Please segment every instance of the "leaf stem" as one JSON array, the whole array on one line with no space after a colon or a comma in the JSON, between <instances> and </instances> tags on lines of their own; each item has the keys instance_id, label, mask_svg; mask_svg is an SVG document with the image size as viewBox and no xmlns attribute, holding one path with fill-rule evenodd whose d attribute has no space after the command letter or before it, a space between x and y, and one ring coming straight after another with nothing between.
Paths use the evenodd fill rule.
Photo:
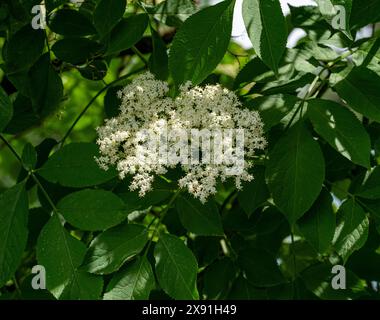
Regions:
<instances>
[{"instance_id":1,"label":"leaf stem","mask_svg":"<svg viewBox=\"0 0 380 320\"><path fill-rule=\"evenodd\" d=\"M22 166L23 164L22 160L21 158L16 151L11 145L5 138L4 136L0 134L0 138L4 143L10 150L17 159L21 164Z\"/></svg>"},{"instance_id":2,"label":"leaf stem","mask_svg":"<svg viewBox=\"0 0 380 320\"><path fill-rule=\"evenodd\" d=\"M47 50L48 48L49 58L51 58L51 49L49 43L49 39L46 29L44 32L46 42Z\"/></svg>"},{"instance_id":3,"label":"leaf stem","mask_svg":"<svg viewBox=\"0 0 380 320\"><path fill-rule=\"evenodd\" d=\"M15 275L13 278L14 279L12 279L16 289L16 291L20 298L22 297L22 292L21 290L17 279Z\"/></svg>"},{"instance_id":4,"label":"leaf stem","mask_svg":"<svg viewBox=\"0 0 380 320\"><path fill-rule=\"evenodd\" d=\"M141 52L134 46L132 46L131 49L142 61L145 65L147 68L148 66L148 62Z\"/></svg>"},{"instance_id":5,"label":"leaf stem","mask_svg":"<svg viewBox=\"0 0 380 320\"><path fill-rule=\"evenodd\" d=\"M54 204L54 203L48 194L46 190L42 185L39 180L33 172L30 172L30 174L33 179L36 183L47 200L52 208L54 212L58 214L58 210Z\"/></svg>"}]
</instances>

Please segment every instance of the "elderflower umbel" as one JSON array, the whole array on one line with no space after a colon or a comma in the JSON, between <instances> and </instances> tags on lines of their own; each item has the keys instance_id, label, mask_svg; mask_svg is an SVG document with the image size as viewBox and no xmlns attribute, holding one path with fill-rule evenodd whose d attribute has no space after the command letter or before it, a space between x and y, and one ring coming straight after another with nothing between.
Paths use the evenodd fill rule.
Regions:
<instances>
[{"instance_id":1,"label":"elderflower umbel","mask_svg":"<svg viewBox=\"0 0 380 320\"><path fill-rule=\"evenodd\" d=\"M190 82L180 87L179 95L174 99L167 96L169 89L167 83L156 79L149 71L137 77L117 95L121 99L120 114L116 117L106 120L105 125L97 129L99 136L98 143L100 150L100 156L96 159L100 167L106 170L111 166L116 166L121 180L128 175L133 175L130 190L138 190L141 197L151 190L155 175L164 175L168 169L180 164L185 174L178 182L179 188L185 188L199 200L205 202L210 195L216 193L216 185L219 180L224 181L228 176L227 171L233 166L228 162L213 162L193 161L182 157L178 163L163 160L159 143L153 146L141 143L144 139L144 132L153 132L157 138L164 136L168 132L178 134L196 129L219 130L236 129L244 131L244 156L242 170L233 176L236 187L240 190L242 181L250 181L254 178L247 170L252 167L252 163L248 161L255 154L255 150L265 148L267 142L263 136L263 124L259 115L256 111L244 109L234 93L217 85L208 85L204 87L192 86ZM221 140L221 145L211 143L206 151L212 154L218 150L222 150L232 158L236 155L236 150L233 151L231 137ZM168 138L166 147L169 151L178 145L178 140ZM191 153L184 157L191 158ZM160 142L162 138L158 138L156 142Z\"/></svg>"}]
</instances>

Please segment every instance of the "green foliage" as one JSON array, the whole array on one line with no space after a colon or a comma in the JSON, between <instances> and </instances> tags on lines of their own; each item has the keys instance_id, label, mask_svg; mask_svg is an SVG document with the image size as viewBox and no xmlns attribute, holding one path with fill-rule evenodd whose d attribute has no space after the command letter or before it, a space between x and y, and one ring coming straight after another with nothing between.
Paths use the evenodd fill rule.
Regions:
<instances>
[{"instance_id":1,"label":"green foliage","mask_svg":"<svg viewBox=\"0 0 380 320\"><path fill-rule=\"evenodd\" d=\"M380 76L367 68L360 67L358 68L354 68L347 76L337 83L336 83L334 87L342 99L345 99L352 109L380 123L380 111L379 107L380 95Z\"/></svg>"},{"instance_id":2,"label":"green foliage","mask_svg":"<svg viewBox=\"0 0 380 320\"><path fill-rule=\"evenodd\" d=\"M3 286L9 278L13 275L19 264L24 250L25 249L28 233L27 225L28 217L28 201L24 184L19 184L0 195L0 204L2 209L0 215L2 223L1 222L0 251L0 286Z\"/></svg>"},{"instance_id":3,"label":"green foliage","mask_svg":"<svg viewBox=\"0 0 380 320\"><path fill-rule=\"evenodd\" d=\"M228 46L232 29L232 17L233 7L235 2L231 0L226 0L214 6L207 8L196 13L184 22L175 37L170 51L169 62L169 67L174 80L177 85L184 83L189 80L194 84L199 84L206 78L222 59Z\"/></svg>"},{"instance_id":4,"label":"green foliage","mask_svg":"<svg viewBox=\"0 0 380 320\"><path fill-rule=\"evenodd\" d=\"M137 14L121 20L115 27L112 31L110 37L109 43L107 51L108 54L116 53L120 51L128 49L134 45L138 40L140 40L148 24L148 16L145 14Z\"/></svg>"},{"instance_id":5,"label":"green foliage","mask_svg":"<svg viewBox=\"0 0 380 320\"><path fill-rule=\"evenodd\" d=\"M63 186L74 187L86 187L101 184L115 177L115 173L113 170L107 171L101 170L95 162L95 157L97 154L97 145L90 143L77 143L73 144L70 144L60 149L49 158L49 160L37 171L41 176L50 182L54 183L58 183Z\"/></svg>"},{"instance_id":6,"label":"green foliage","mask_svg":"<svg viewBox=\"0 0 380 320\"><path fill-rule=\"evenodd\" d=\"M255 211L257 209L265 203L268 199L270 195L267 187L265 181L265 168L262 166L257 166L252 170L254 175L254 180L250 182L245 184L242 191L238 195L238 200L243 209L248 216L248 217L252 215Z\"/></svg>"},{"instance_id":7,"label":"green foliage","mask_svg":"<svg viewBox=\"0 0 380 320\"><path fill-rule=\"evenodd\" d=\"M243 5L243 17L246 28L254 49L259 57L263 60L265 64L277 73L278 71L278 64L286 47L287 33L285 19L281 10L280 2L277 0L244 0Z\"/></svg>"},{"instance_id":8,"label":"green foliage","mask_svg":"<svg viewBox=\"0 0 380 320\"><path fill-rule=\"evenodd\" d=\"M246 247L244 251L240 254L239 259L239 263L242 269L245 273L247 279L253 286L258 287L271 287L283 283L285 280L279 269L274 257L270 253L263 249L252 247Z\"/></svg>"},{"instance_id":9,"label":"green foliage","mask_svg":"<svg viewBox=\"0 0 380 320\"><path fill-rule=\"evenodd\" d=\"M168 68L168 57L166 45L163 41L155 29L151 26L150 29L152 36L152 47L153 45L152 53L149 60L149 68L152 73L159 79L163 80L167 79L169 71Z\"/></svg>"},{"instance_id":10,"label":"green foliage","mask_svg":"<svg viewBox=\"0 0 380 320\"><path fill-rule=\"evenodd\" d=\"M365 182L361 187L358 193L358 196L368 199L380 199L380 167L375 167L373 171L371 172L369 176Z\"/></svg>"},{"instance_id":11,"label":"green foliage","mask_svg":"<svg viewBox=\"0 0 380 320\"><path fill-rule=\"evenodd\" d=\"M34 30L30 25L26 25L11 36L8 41L6 46L3 49L3 56L6 63L5 66L7 73L15 73L27 69L33 65L37 60L40 56L44 48L44 32L40 30Z\"/></svg>"},{"instance_id":12,"label":"green foliage","mask_svg":"<svg viewBox=\"0 0 380 320\"><path fill-rule=\"evenodd\" d=\"M22 161L26 170L30 170L34 169L37 163L37 154L35 149L32 145L31 143L27 143L24 148L22 154Z\"/></svg>"},{"instance_id":13,"label":"green foliage","mask_svg":"<svg viewBox=\"0 0 380 320\"><path fill-rule=\"evenodd\" d=\"M85 38L76 37L74 38L65 38L56 42L53 46L52 50L57 57L61 60L71 64L78 65L82 64L98 55L103 48L101 44L95 41Z\"/></svg>"},{"instance_id":14,"label":"green foliage","mask_svg":"<svg viewBox=\"0 0 380 320\"><path fill-rule=\"evenodd\" d=\"M163 290L170 296L175 299L186 299L190 300L199 298L199 294L196 286L197 274L197 261L192 253L180 239L172 235L163 234L160 238L155 248L154 252L156 273L158 281Z\"/></svg>"},{"instance_id":15,"label":"green foliage","mask_svg":"<svg viewBox=\"0 0 380 320\"><path fill-rule=\"evenodd\" d=\"M147 233L145 227L135 224L124 224L103 232L94 239L89 246L84 264L84 268L89 272L97 274L107 274L118 270L124 262L132 258L141 252L147 242Z\"/></svg>"},{"instance_id":16,"label":"green foliage","mask_svg":"<svg viewBox=\"0 0 380 320\"><path fill-rule=\"evenodd\" d=\"M3 88L0 88L0 130L3 130L11 119L12 117L13 110L12 105L12 103L10 99L6 93Z\"/></svg>"},{"instance_id":17,"label":"green foliage","mask_svg":"<svg viewBox=\"0 0 380 320\"><path fill-rule=\"evenodd\" d=\"M285 136L278 140L270 153L266 171L268 186L272 194L274 202L283 212L291 224L294 224L312 205L318 196L321 190L324 177L324 170L325 168L323 156L319 146L305 127L304 123L300 123L290 129ZM310 160L313 159L313 165L310 169ZM283 188L285 184L288 188Z\"/></svg>"},{"instance_id":18,"label":"green foliage","mask_svg":"<svg viewBox=\"0 0 380 320\"><path fill-rule=\"evenodd\" d=\"M72 193L60 200L57 206L57 208L67 222L79 229L90 231L104 230L119 224L127 218L123 201L113 193L109 191L85 189L77 192Z\"/></svg>"},{"instance_id":19,"label":"green foliage","mask_svg":"<svg viewBox=\"0 0 380 320\"><path fill-rule=\"evenodd\" d=\"M326 252L331 245L334 236L336 225L336 220L332 205L331 195L326 190L322 190L321 194L314 204L312 208L298 221L298 225L302 234L304 235L306 240L313 246L316 251L322 254Z\"/></svg>"},{"instance_id":20,"label":"green foliage","mask_svg":"<svg viewBox=\"0 0 380 320\"><path fill-rule=\"evenodd\" d=\"M329 101L316 100L310 101L308 108L309 117L316 132L321 136L334 148L344 156L356 164L361 165L367 168L370 166L370 152L371 148L369 135L368 135L363 126L354 115L349 110L341 108L339 104Z\"/></svg>"},{"instance_id":21,"label":"green foliage","mask_svg":"<svg viewBox=\"0 0 380 320\"><path fill-rule=\"evenodd\" d=\"M80 270L79 268L83 261L85 255L86 249L85 245L77 239L70 235L64 228L58 216L54 215L44 227L39 237L37 245L37 259L46 269L46 284L48 289L56 298L69 299L97 299L102 289L102 279Z\"/></svg>"},{"instance_id":22,"label":"green foliage","mask_svg":"<svg viewBox=\"0 0 380 320\"><path fill-rule=\"evenodd\" d=\"M56 33L65 36L75 36L79 37L84 36L96 34L96 30L90 20L83 14L76 10L68 9L62 9L55 12L49 24L49 28Z\"/></svg>"},{"instance_id":23,"label":"green foliage","mask_svg":"<svg viewBox=\"0 0 380 320\"><path fill-rule=\"evenodd\" d=\"M147 300L151 291L155 285L154 275L150 264L146 257L140 257L129 265L128 263L128 268L115 274L108 286L104 298L106 300Z\"/></svg>"},{"instance_id":24,"label":"green foliage","mask_svg":"<svg viewBox=\"0 0 380 320\"><path fill-rule=\"evenodd\" d=\"M348 200L342 205L337 213L337 228L334 241L334 246L338 254L342 257L344 261L347 261L348 257L356 250L360 249L366 242L368 235L369 220L361 206L354 200Z\"/></svg>"},{"instance_id":25,"label":"green foliage","mask_svg":"<svg viewBox=\"0 0 380 320\"><path fill-rule=\"evenodd\" d=\"M35 0L0 3L0 299L173 299L378 299L380 255L380 2L376 0L323 0L313 7L290 7L290 17L284 17L279 0L243 0L243 20L252 48L243 48L232 34L235 0L225 0L214 5L190 0L169 0L154 2L115 0L87 0L80 4L67 0L45 0L47 14L46 25L35 29L36 17L32 7L41 3ZM120 113L120 99L117 93L137 75L147 70L168 83L170 97L175 98L181 85L189 81L195 85L218 84L236 93L244 108L258 111L263 121L267 147L252 158L252 181L243 181L239 190L232 179L217 181L215 194L202 204L177 184L182 171L176 167L155 177L152 189L143 197L129 187L132 176L120 179L114 166L104 171L98 164L97 127ZM346 289L336 290L332 287L332 267L338 264L346 266ZM38 264L46 268L46 289L34 290L32 268ZM288 36L296 27L304 30L306 35L290 48L286 47ZM336 28L338 14L345 23ZM363 26L369 36L361 38Z\"/></svg>"},{"instance_id":26,"label":"green foliage","mask_svg":"<svg viewBox=\"0 0 380 320\"><path fill-rule=\"evenodd\" d=\"M176 201L176 207L178 212L179 218L184 227L189 231L199 235L210 236L219 236L223 235L223 231L222 227L221 218L216 204L213 200L209 201L205 204L203 204L189 195L180 195Z\"/></svg>"},{"instance_id":27,"label":"green foliage","mask_svg":"<svg viewBox=\"0 0 380 320\"><path fill-rule=\"evenodd\" d=\"M101 0L97 5L93 15L94 24L100 36L103 37L112 30L112 29L122 17L125 10L126 2L125 0Z\"/></svg>"},{"instance_id":28,"label":"green foliage","mask_svg":"<svg viewBox=\"0 0 380 320\"><path fill-rule=\"evenodd\" d=\"M31 98L34 109L41 117L45 117L55 111L59 104L63 96L63 87L62 80L50 64L50 59L48 54L44 54L33 66L30 71L30 92L32 93Z\"/></svg>"}]
</instances>

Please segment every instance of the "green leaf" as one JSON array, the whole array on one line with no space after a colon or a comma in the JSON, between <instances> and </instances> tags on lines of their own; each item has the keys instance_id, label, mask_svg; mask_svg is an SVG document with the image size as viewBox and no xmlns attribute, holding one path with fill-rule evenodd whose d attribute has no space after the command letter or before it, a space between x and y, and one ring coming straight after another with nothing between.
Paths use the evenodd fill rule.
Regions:
<instances>
[{"instance_id":1,"label":"green leaf","mask_svg":"<svg viewBox=\"0 0 380 320\"><path fill-rule=\"evenodd\" d=\"M128 260L139 254L144 247L148 240L147 230L144 226L133 224L127 224L126 223L108 230L100 234L92 241L88 250L86 256L83 266L85 270L91 273L102 274L108 274L117 270Z\"/></svg>"},{"instance_id":2,"label":"green leaf","mask_svg":"<svg viewBox=\"0 0 380 320\"><path fill-rule=\"evenodd\" d=\"M244 65L244 66L240 71L236 77L234 82L233 89L237 89L244 86L249 83L254 82L259 82L260 78L264 74L272 74L273 76L273 73L259 58L255 57Z\"/></svg>"},{"instance_id":3,"label":"green leaf","mask_svg":"<svg viewBox=\"0 0 380 320\"><path fill-rule=\"evenodd\" d=\"M248 216L249 218L253 212L262 205L266 202L270 195L265 181L265 168L262 166L255 166L252 172L254 179L253 181L249 182L243 184L243 189L238 192L238 200L240 205Z\"/></svg>"},{"instance_id":4,"label":"green leaf","mask_svg":"<svg viewBox=\"0 0 380 320\"><path fill-rule=\"evenodd\" d=\"M49 115L56 110L63 97L63 86L61 78L50 63L50 56L49 53L43 55L30 70L29 74L30 80L30 88L33 93L31 96L34 108L41 117L44 117Z\"/></svg>"},{"instance_id":5,"label":"green leaf","mask_svg":"<svg viewBox=\"0 0 380 320\"><path fill-rule=\"evenodd\" d=\"M270 254L266 250L258 248L248 247L239 255L238 261L248 280L251 284L257 287L269 287L277 285L286 282L276 262L275 257Z\"/></svg>"},{"instance_id":6,"label":"green leaf","mask_svg":"<svg viewBox=\"0 0 380 320\"><path fill-rule=\"evenodd\" d=\"M46 284L47 288L56 298L71 299L89 299L94 298L94 293L88 289L92 282L94 286L98 287L98 284L88 279L91 275L83 275L78 269L82 262L86 251L85 245L70 235L62 225L58 216L55 213L44 227L38 239L37 248L37 259L39 264L44 266L46 270Z\"/></svg>"},{"instance_id":7,"label":"green leaf","mask_svg":"<svg viewBox=\"0 0 380 320\"><path fill-rule=\"evenodd\" d=\"M362 198L361 197L360 202L366 210L367 211L371 214L377 224L379 224L380 222L380 199L372 200Z\"/></svg>"},{"instance_id":8,"label":"green leaf","mask_svg":"<svg viewBox=\"0 0 380 320\"><path fill-rule=\"evenodd\" d=\"M6 48L4 52L4 59L6 63L6 73L13 73L22 70L27 69L34 64L42 53L44 48L45 42L45 36L43 30L35 30L28 24L19 30L14 34L10 38L7 44Z\"/></svg>"},{"instance_id":9,"label":"green leaf","mask_svg":"<svg viewBox=\"0 0 380 320\"><path fill-rule=\"evenodd\" d=\"M169 26L176 27L180 27L186 19L194 13L197 9L196 4L191 0L166 0L157 4L153 9L155 19Z\"/></svg>"},{"instance_id":10,"label":"green leaf","mask_svg":"<svg viewBox=\"0 0 380 320\"><path fill-rule=\"evenodd\" d=\"M137 15L133 15L127 18L122 19L114 28L111 33L110 39L107 51L107 54L111 54L116 53L120 51L125 50L133 46L137 42L141 39L148 25L149 17L145 14L139 14Z\"/></svg>"},{"instance_id":11,"label":"green leaf","mask_svg":"<svg viewBox=\"0 0 380 320\"><path fill-rule=\"evenodd\" d=\"M168 58L166 45L158 33L154 30L152 26L150 27L152 38L153 51L149 60L149 69L158 79L165 80L168 78L168 72L169 74L168 65Z\"/></svg>"},{"instance_id":12,"label":"green leaf","mask_svg":"<svg viewBox=\"0 0 380 320\"><path fill-rule=\"evenodd\" d=\"M42 168L37 171L44 178L50 182L54 183L58 183L63 186L72 187L86 187L100 184L108 181L116 176L115 170L111 170L105 171L99 168L94 158L98 155L98 149L96 145L92 143L74 143L67 145L52 155Z\"/></svg>"},{"instance_id":13,"label":"green leaf","mask_svg":"<svg viewBox=\"0 0 380 320\"><path fill-rule=\"evenodd\" d=\"M335 231L336 224L336 220L332 205L332 197L327 190L323 189L319 197L308 212L298 221L298 225L301 232L314 249L321 254L325 253L332 243Z\"/></svg>"},{"instance_id":14,"label":"green leaf","mask_svg":"<svg viewBox=\"0 0 380 320\"><path fill-rule=\"evenodd\" d=\"M24 148L22 154L22 161L25 169L27 170L31 170L35 168L37 161L37 153L35 149L31 143L27 143Z\"/></svg>"},{"instance_id":15,"label":"green leaf","mask_svg":"<svg viewBox=\"0 0 380 320\"><path fill-rule=\"evenodd\" d=\"M102 80L107 74L108 68L106 62L103 60L94 60L89 63L83 68L78 69L82 76L87 79L91 80L96 81Z\"/></svg>"},{"instance_id":16,"label":"green leaf","mask_svg":"<svg viewBox=\"0 0 380 320\"><path fill-rule=\"evenodd\" d=\"M49 24L49 28L54 32L61 35L66 36L72 36L79 37L83 36L92 35L96 33L96 31L90 20L84 15L80 12L76 10L66 9L62 9L55 12Z\"/></svg>"},{"instance_id":17,"label":"green leaf","mask_svg":"<svg viewBox=\"0 0 380 320\"><path fill-rule=\"evenodd\" d=\"M27 242L28 234L27 223L28 225L28 200L24 184L20 183L0 194L0 247L0 287L2 287L14 274L20 262Z\"/></svg>"},{"instance_id":18,"label":"green leaf","mask_svg":"<svg viewBox=\"0 0 380 320\"><path fill-rule=\"evenodd\" d=\"M289 130L284 137L280 138L270 152L266 170L266 178L275 203L285 215L291 224L295 223L312 205L320 193L324 179L325 169L323 155L318 144L305 127L303 123L298 123Z\"/></svg>"},{"instance_id":19,"label":"green leaf","mask_svg":"<svg viewBox=\"0 0 380 320\"><path fill-rule=\"evenodd\" d=\"M86 38L65 38L56 42L52 47L52 50L57 57L59 59L72 64L77 64L77 65L85 63L89 60L100 54L103 49L103 46L97 42Z\"/></svg>"},{"instance_id":20,"label":"green leaf","mask_svg":"<svg viewBox=\"0 0 380 320\"><path fill-rule=\"evenodd\" d=\"M373 23L380 21L380 2L377 0L352 0L352 12L351 16L350 23L353 29L358 29Z\"/></svg>"},{"instance_id":21,"label":"green leaf","mask_svg":"<svg viewBox=\"0 0 380 320\"><path fill-rule=\"evenodd\" d=\"M350 255L355 251L360 249L365 243L368 237L369 219L359 204L356 203L353 199L349 199L342 204L337 213L337 226L334 238L334 246L337 252L343 259L345 263Z\"/></svg>"},{"instance_id":22,"label":"green leaf","mask_svg":"<svg viewBox=\"0 0 380 320\"><path fill-rule=\"evenodd\" d=\"M375 72L363 67L356 67L342 80L335 84L334 88L342 99L344 99L351 108L374 121L380 122L380 77Z\"/></svg>"},{"instance_id":23,"label":"green leaf","mask_svg":"<svg viewBox=\"0 0 380 320\"><path fill-rule=\"evenodd\" d=\"M165 215L162 221L169 233L178 236L183 236L187 234L187 231L183 226L179 218L179 216L177 210L173 208L170 208Z\"/></svg>"},{"instance_id":24,"label":"green leaf","mask_svg":"<svg viewBox=\"0 0 380 320\"><path fill-rule=\"evenodd\" d=\"M108 89L106 94L104 98L104 110L107 118L109 118L116 117L119 113L120 112L119 108L121 104L121 99L118 98L117 93L119 91L124 87L120 86L116 86Z\"/></svg>"},{"instance_id":25,"label":"green leaf","mask_svg":"<svg viewBox=\"0 0 380 320\"><path fill-rule=\"evenodd\" d=\"M128 265L122 270L113 276L108 286L103 300L148 300L151 291L155 286L155 280L151 265L150 264L146 257L139 257L137 260Z\"/></svg>"},{"instance_id":26,"label":"green leaf","mask_svg":"<svg viewBox=\"0 0 380 320\"><path fill-rule=\"evenodd\" d=\"M15 100L13 104L13 114L12 118L3 131L10 134L16 134L21 132L31 127L40 123L40 117L33 108L32 101L28 98L19 93L18 93Z\"/></svg>"},{"instance_id":27,"label":"green leaf","mask_svg":"<svg viewBox=\"0 0 380 320\"><path fill-rule=\"evenodd\" d=\"M229 289L232 282L236 276L236 270L233 263L231 259L225 257L219 260L218 260L206 268L204 275L204 280L203 293L207 298L208 300L213 299L222 299Z\"/></svg>"},{"instance_id":28,"label":"green leaf","mask_svg":"<svg viewBox=\"0 0 380 320\"><path fill-rule=\"evenodd\" d=\"M140 197L138 191L130 191L130 181L127 177L124 182L114 189L114 191L125 203L128 211L130 212L138 210L143 210L149 208L150 206L157 205L163 202L173 195L173 192L177 189L177 185L174 183L170 183L161 178L155 179L152 185L152 190L146 193L145 197Z\"/></svg>"},{"instance_id":29,"label":"green leaf","mask_svg":"<svg viewBox=\"0 0 380 320\"><path fill-rule=\"evenodd\" d=\"M280 2L277 0L243 0L243 18L249 37L257 55L262 59L264 63L276 73L278 72L278 65L285 50L287 39L287 26L281 8Z\"/></svg>"},{"instance_id":30,"label":"green leaf","mask_svg":"<svg viewBox=\"0 0 380 320\"><path fill-rule=\"evenodd\" d=\"M155 268L158 281L162 289L170 296L175 299L182 300L186 299L187 300L199 299L198 291L196 286L197 272L198 271L197 262L193 254L180 239L172 235L165 234L161 234L158 242L155 247L154 254L156 264Z\"/></svg>"},{"instance_id":31,"label":"green leaf","mask_svg":"<svg viewBox=\"0 0 380 320\"><path fill-rule=\"evenodd\" d=\"M123 16L125 11L126 5L126 0L100 0L97 5L95 9L93 18L94 20L94 24L101 38L111 31L111 30L118 22Z\"/></svg>"},{"instance_id":32,"label":"green leaf","mask_svg":"<svg viewBox=\"0 0 380 320\"><path fill-rule=\"evenodd\" d=\"M248 101L245 104L246 107L259 111L262 120L264 124L264 131L267 132L274 126L278 124L294 109L300 99L292 95L284 94L277 94L279 95L262 96Z\"/></svg>"},{"instance_id":33,"label":"green leaf","mask_svg":"<svg viewBox=\"0 0 380 320\"><path fill-rule=\"evenodd\" d=\"M0 132L5 128L12 118L13 114L13 108L12 103L10 99L2 87L0 87Z\"/></svg>"},{"instance_id":34,"label":"green leaf","mask_svg":"<svg viewBox=\"0 0 380 320\"><path fill-rule=\"evenodd\" d=\"M327 16L332 16L336 14L336 11L334 7L333 0L316 0L319 9L322 15Z\"/></svg>"},{"instance_id":35,"label":"green leaf","mask_svg":"<svg viewBox=\"0 0 380 320\"><path fill-rule=\"evenodd\" d=\"M75 280L70 281L68 285L65 288L60 297L61 300L95 300L99 299L101 294L103 290L103 285L104 285L102 277L93 275L82 271L77 271L74 276Z\"/></svg>"},{"instance_id":36,"label":"green leaf","mask_svg":"<svg viewBox=\"0 0 380 320\"><path fill-rule=\"evenodd\" d=\"M27 97L31 97L30 84L29 70L24 68L24 70L18 71L14 73L8 73L7 76L9 80L18 91L18 94L21 94ZM7 71L6 66L4 66L4 70Z\"/></svg>"},{"instance_id":37,"label":"green leaf","mask_svg":"<svg viewBox=\"0 0 380 320\"><path fill-rule=\"evenodd\" d=\"M33 208L29 210L28 225L28 241L27 248L34 248L37 242L38 237L43 227L48 221L50 218L50 214L41 207L36 207L38 208Z\"/></svg>"},{"instance_id":38,"label":"green leaf","mask_svg":"<svg viewBox=\"0 0 380 320\"><path fill-rule=\"evenodd\" d=\"M119 224L127 218L127 213L123 201L117 196L110 191L100 190L93 190L87 189L72 193L65 197L58 203L57 207L59 211L70 224L82 230L91 231L95 231L104 230Z\"/></svg>"},{"instance_id":39,"label":"green leaf","mask_svg":"<svg viewBox=\"0 0 380 320\"><path fill-rule=\"evenodd\" d=\"M189 231L199 235L212 236L220 236L224 234L222 226L221 219L216 203L212 200L210 200L204 204L203 204L198 200L186 193L178 196L176 202L176 208L178 212L180 220L184 227Z\"/></svg>"},{"instance_id":40,"label":"green leaf","mask_svg":"<svg viewBox=\"0 0 380 320\"><path fill-rule=\"evenodd\" d=\"M229 294L228 299L233 300L266 300L267 298L266 291L262 289L259 289L250 284L241 274L234 283Z\"/></svg>"},{"instance_id":41,"label":"green leaf","mask_svg":"<svg viewBox=\"0 0 380 320\"><path fill-rule=\"evenodd\" d=\"M376 166L371 172L369 176L364 183L360 188L357 193L357 195L363 198L370 199L380 199L380 166Z\"/></svg>"},{"instance_id":42,"label":"green leaf","mask_svg":"<svg viewBox=\"0 0 380 320\"><path fill-rule=\"evenodd\" d=\"M200 268L204 267L210 264L219 257L220 248L220 239L213 237L203 237L199 236L194 239L188 243L188 244L195 256L197 261Z\"/></svg>"},{"instance_id":43,"label":"green leaf","mask_svg":"<svg viewBox=\"0 0 380 320\"><path fill-rule=\"evenodd\" d=\"M231 37L234 1L227 0L218 4L199 11L186 20L175 35L170 51L169 60L169 67L175 83L179 85L190 79L194 85L201 83L216 67L223 57L227 49Z\"/></svg>"},{"instance_id":44,"label":"green leaf","mask_svg":"<svg viewBox=\"0 0 380 320\"><path fill-rule=\"evenodd\" d=\"M380 263L380 253L377 251L379 250L369 249L366 247L352 254L346 266L362 279L370 281L380 281L380 271L379 267Z\"/></svg>"},{"instance_id":45,"label":"green leaf","mask_svg":"<svg viewBox=\"0 0 380 320\"><path fill-rule=\"evenodd\" d=\"M312 82L315 76L310 73L299 73L296 77L289 79L273 81L266 79L267 82L261 92L266 95L281 94L290 94L295 95L299 94L299 90Z\"/></svg>"},{"instance_id":46,"label":"green leaf","mask_svg":"<svg viewBox=\"0 0 380 320\"><path fill-rule=\"evenodd\" d=\"M363 166L367 168L370 166L370 159L371 145L369 136L363 126L355 116L353 113L343 106L331 101L315 99L308 101L308 115L316 132L321 136L335 149L348 159L355 163Z\"/></svg>"}]
</instances>

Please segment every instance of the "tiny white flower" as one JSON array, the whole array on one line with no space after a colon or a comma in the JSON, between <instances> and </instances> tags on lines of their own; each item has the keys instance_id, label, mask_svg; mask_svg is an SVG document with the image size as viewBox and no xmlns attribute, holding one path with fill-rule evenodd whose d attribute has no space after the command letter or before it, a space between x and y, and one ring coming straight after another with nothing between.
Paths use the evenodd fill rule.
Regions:
<instances>
[{"instance_id":1,"label":"tiny white flower","mask_svg":"<svg viewBox=\"0 0 380 320\"><path fill-rule=\"evenodd\" d=\"M100 152L97 162L101 168L106 170L111 166L115 165L122 180L128 175L133 175L129 190L138 190L141 197L151 190L155 175L165 174L168 168L174 168L177 164L162 162L160 150L142 142L147 139L142 132L151 131L154 135L155 141L165 141L167 149L174 148L176 141L162 137L169 131L173 133L189 132L193 129L223 130L228 129L244 129L244 150L245 156L243 169L239 174L234 176L236 188L241 189L243 181L250 181L254 178L247 172L253 165L247 160L255 155L255 150L266 148L266 141L263 135L263 124L257 112L243 108L237 96L232 92L218 85L208 85L204 87L192 86L191 81L181 85L179 95L174 99L167 97L169 88L167 83L156 79L151 73L147 72L138 76L128 85L116 94L121 99L120 113L117 117L106 120L104 126L97 129L99 137L97 141ZM227 137L222 141L222 146L226 155L223 163L212 163L193 162L188 159L183 159L183 155L179 156L181 166L185 174L178 182L179 187L187 189L192 194L201 201L205 202L209 196L217 192L216 187L218 180L224 181L227 177L226 170L231 169L233 161L236 156L231 137ZM205 153L213 154L214 144L212 143L204 149ZM186 156L191 157L192 152L188 152Z\"/></svg>"}]
</instances>

